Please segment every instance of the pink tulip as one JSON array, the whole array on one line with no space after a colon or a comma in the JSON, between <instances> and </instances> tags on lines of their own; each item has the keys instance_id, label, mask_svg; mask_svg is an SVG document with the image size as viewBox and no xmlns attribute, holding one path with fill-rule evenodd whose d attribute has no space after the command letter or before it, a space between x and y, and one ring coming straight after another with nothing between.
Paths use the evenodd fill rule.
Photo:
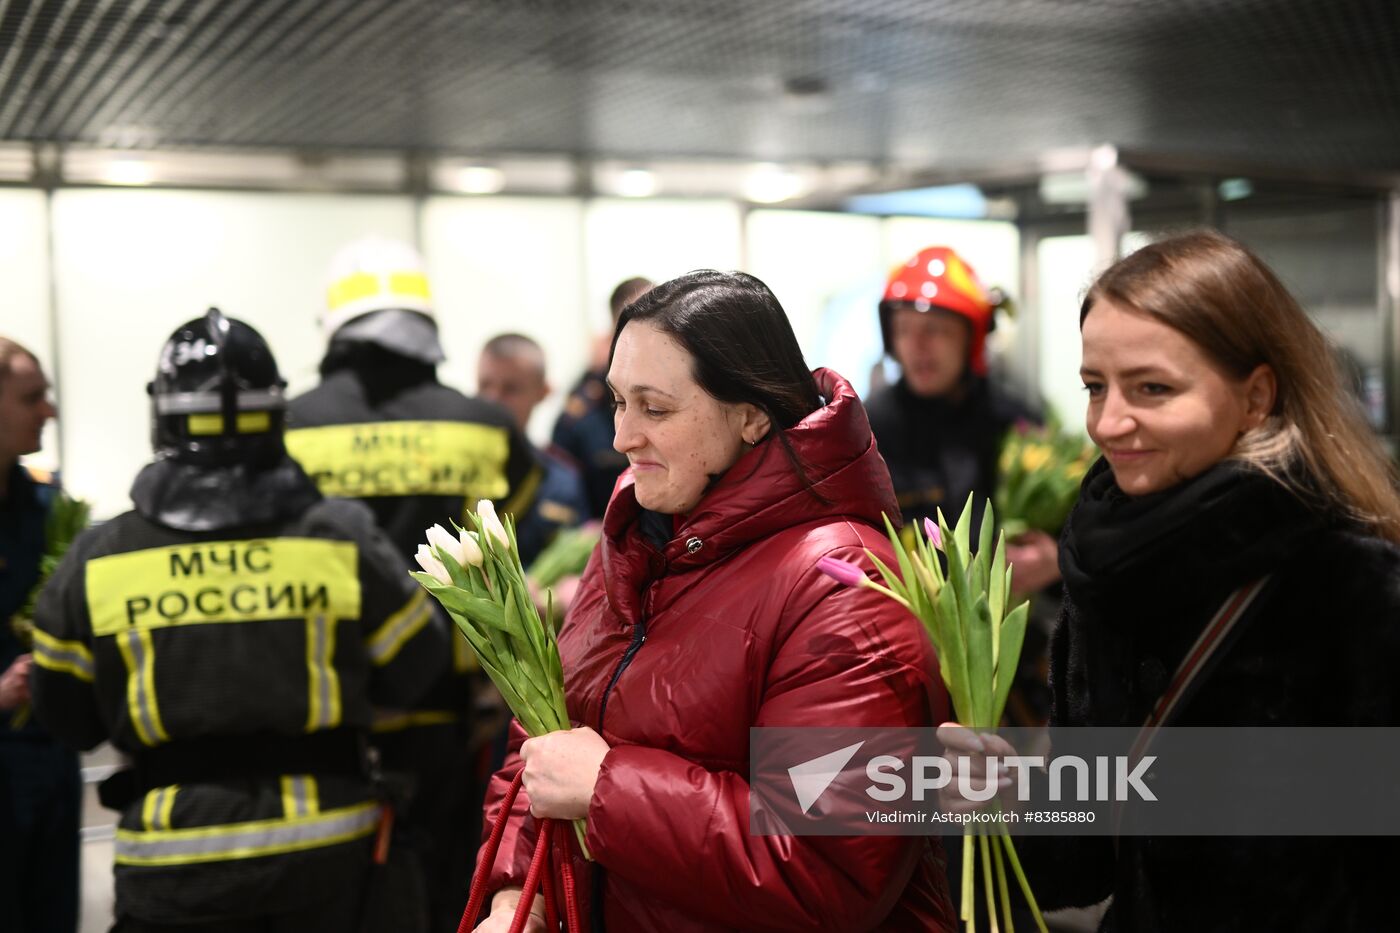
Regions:
<instances>
[{"instance_id":1,"label":"pink tulip","mask_svg":"<svg viewBox=\"0 0 1400 933\"><path fill-rule=\"evenodd\" d=\"M831 557L824 557L819 559L817 566L820 571L845 586L861 586L868 582L868 578L862 568L855 564Z\"/></svg>"},{"instance_id":2,"label":"pink tulip","mask_svg":"<svg viewBox=\"0 0 1400 933\"><path fill-rule=\"evenodd\" d=\"M938 525L931 519L926 517L923 521L925 534L927 538L935 549L942 550L942 542L941 531Z\"/></svg>"}]
</instances>

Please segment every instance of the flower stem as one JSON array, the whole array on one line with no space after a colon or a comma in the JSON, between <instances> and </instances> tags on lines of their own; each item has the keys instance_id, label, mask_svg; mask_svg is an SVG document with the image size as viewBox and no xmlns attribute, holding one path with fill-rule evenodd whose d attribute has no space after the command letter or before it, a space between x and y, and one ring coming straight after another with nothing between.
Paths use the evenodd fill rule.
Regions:
<instances>
[{"instance_id":1,"label":"flower stem","mask_svg":"<svg viewBox=\"0 0 1400 933\"><path fill-rule=\"evenodd\" d=\"M996 837L992 837L991 841L995 862L997 884L1000 897L1001 908L1005 921L1005 933L1014 933L1014 921L1012 916L1004 860L1003 850Z\"/></svg>"},{"instance_id":2,"label":"flower stem","mask_svg":"<svg viewBox=\"0 0 1400 933\"><path fill-rule=\"evenodd\" d=\"M984 894L987 903L990 933L1000 933L997 917L998 913L993 886L993 873L990 854L992 845L996 842L986 835L979 833L977 840L980 851L982 866ZM1000 853L998 849L998 863L1000 860Z\"/></svg>"},{"instance_id":3,"label":"flower stem","mask_svg":"<svg viewBox=\"0 0 1400 933\"><path fill-rule=\"evenodd\" d=\"M913 611L909 601L899 595L887 587L868 578L864 578L862 585L871 588L895 601L911 612Z\"/></svg>"},{"instance_id":4,"label":"flower stem","mask_svg":"<svg viewBox=\"0 0 1400 933\"><path fill-rule=\"evenodd\" d=\"M975 889L974 885L975 863L974 858L975 838L970 824L964 828L963 843L963 861L960 898L961 918L966 922L968 933L975 933Z\"/></svg>"},{"instance_id":5,"label":"flower stem","mask_svg":"<svg viewBox=\"0 0 1400 933\"><path fill-rule=\"evenodd\" d=\"M1010 861L1013 872L1030 907L1040 933L1049 933L1043 917L1026 878L1018 857L1016 853L1012 839L1004 824L998 824L1002 844Z\"/></svg>"},{"instance_id":6,"label":"flower stem","mask_svg":"<svg viewBox=\"0 0 1400 933\"><path fill-rule=\"evenodd\" d=\"M589 861L593 861L593 858L585 840L586 830L586 823L585 819L576 819L572 821L577 840L584 858Z\"/></svg>"}]
</instances>

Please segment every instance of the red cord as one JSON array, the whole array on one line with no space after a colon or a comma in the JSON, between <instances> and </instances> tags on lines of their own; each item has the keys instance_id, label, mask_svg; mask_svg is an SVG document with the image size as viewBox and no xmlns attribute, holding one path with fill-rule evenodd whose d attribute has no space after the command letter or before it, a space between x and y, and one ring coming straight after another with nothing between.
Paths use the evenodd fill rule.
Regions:
<instances>
[{"instance_id":1,"label":"red cord","mask_svg":"<svg viewBox=\"0 0 1400 933\"><path fill-rule=\"evenodd\" d=\"M554 829L558 836L560 848L560 866L561 882L565 904L565 917L568 933L583 933L577 900L570 837L571 828L566 821L555 821Z\"/></svg>"},{"instance_id":2,"label":"red cord","mask_svg":"<svg viewBox=\"0 0 1400 933\"><path fill-rule=\"evenodd\" d=\"M550 849L542 872L541 887L544 901L546 925L550 933L557 933L559 926L558 903L553 867L553 863L557 854L553 851L551 842L546 842Z\"/></svg>"},{"instance_id":3,"label":"red cord","mask_svg":"<svg viewBox=\"0 0 1400 933\"><path fill-rule=\"evenodd\" d=\"M507 790L490 836L480 855L470 888L469 900L458 927L458 933L468 933L475 926L485 898L487 881L494 863L509 818L523 781L523 766Z\"/></svg>"},{"instance_id":4,"label":"red cord","mask_svg":"<svg viewBox=\"0 0 1400 933\"><path fill-rule=\"evenodd\" d=\"M537 826L538 835L536 846L511 928L511 933L522 933L537 890L543 885L547 929L552 933L558 930L558 899L550 863L550 850L556 840L559 847L559 869L565 909L566 933L583 933L579 911L567 820L539 820ZM480 855L472 883L469 900L458 927L458 933L468 933L475 926L485 899L486 885L523 780L523 768L513 780L504 797L490 836Z\"/></svg>"},{"instance_id":5,"label":"red cord","mask_svg":"<svg viewBox=\"0 0 1400 933\"><path fill-rule=\"evenodd\" d=\"M539 833L535 850L524 883L524 888L508 933L522 933L528 919L547 859L549 847L549 837L552 825L552 820L539 820L538 825Z\"/></svg>"}]
</instances>

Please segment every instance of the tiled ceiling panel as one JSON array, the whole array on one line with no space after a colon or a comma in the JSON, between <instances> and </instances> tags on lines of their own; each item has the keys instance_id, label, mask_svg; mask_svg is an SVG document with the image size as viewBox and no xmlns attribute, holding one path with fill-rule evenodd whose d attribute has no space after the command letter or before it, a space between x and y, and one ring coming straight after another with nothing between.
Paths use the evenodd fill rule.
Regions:
<instances>
[{"instance_id":1,"label":"tiled ceiling panel","mask_svg":"<svg viewBox=\"0 0 1400 933\"><path fill-rule=\"evenodd\" d=\"M632 158L663 156L865 160L925 168L991 166L1050 149L1110 142L1133 149L1260 161L1326 170L1400 169L1400 2L1382 0L626 0L0 0L0 139L138 148L189 146L353 148L469 152L541 152Z\"/></svg>"}]
</instances>

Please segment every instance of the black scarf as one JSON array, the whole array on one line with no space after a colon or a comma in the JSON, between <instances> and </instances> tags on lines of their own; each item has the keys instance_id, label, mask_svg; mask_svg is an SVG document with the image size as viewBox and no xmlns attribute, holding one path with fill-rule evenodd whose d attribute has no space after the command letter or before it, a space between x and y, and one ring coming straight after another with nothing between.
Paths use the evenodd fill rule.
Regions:
<instances>
[{"instance_id":1,"label":"black scarf","mask_svg":"<svg viewBox=\"0 0 1400 933\"><path fill-rule=\"evenodd\" d=\"M1119 488L1105 459L1098 460L1087 474L1060 543L1060 567L1071 599L1087 607L1131 596L1134 600L1175 602L1180 588L1226 592L1264 574L1297 551L1322 523L1321 515L1286 487L1250 466L1237 461L1223 461L1202 474L1166 490L1142 496L1130 497Z\"/></svg>"},{"instance_id":2,"label":"black scarf","mask_svg":"<svg viewBox=\"0 0 1400 933\"><path fill-rule=\"evenodd\" d=\"M1090 469L1060 542L1060 565L1066 588L1051 675L1065 686L1055 716L1060 723L1138 726L1206 622L1234 589L1273 571L1302 548L1322 526L1321 515L1278 482L1244 464L1227 460L1190 480L1156 494L1129 497L1117 485L1107 463L1102 458Z\"/></svg>"}]
</instances>

